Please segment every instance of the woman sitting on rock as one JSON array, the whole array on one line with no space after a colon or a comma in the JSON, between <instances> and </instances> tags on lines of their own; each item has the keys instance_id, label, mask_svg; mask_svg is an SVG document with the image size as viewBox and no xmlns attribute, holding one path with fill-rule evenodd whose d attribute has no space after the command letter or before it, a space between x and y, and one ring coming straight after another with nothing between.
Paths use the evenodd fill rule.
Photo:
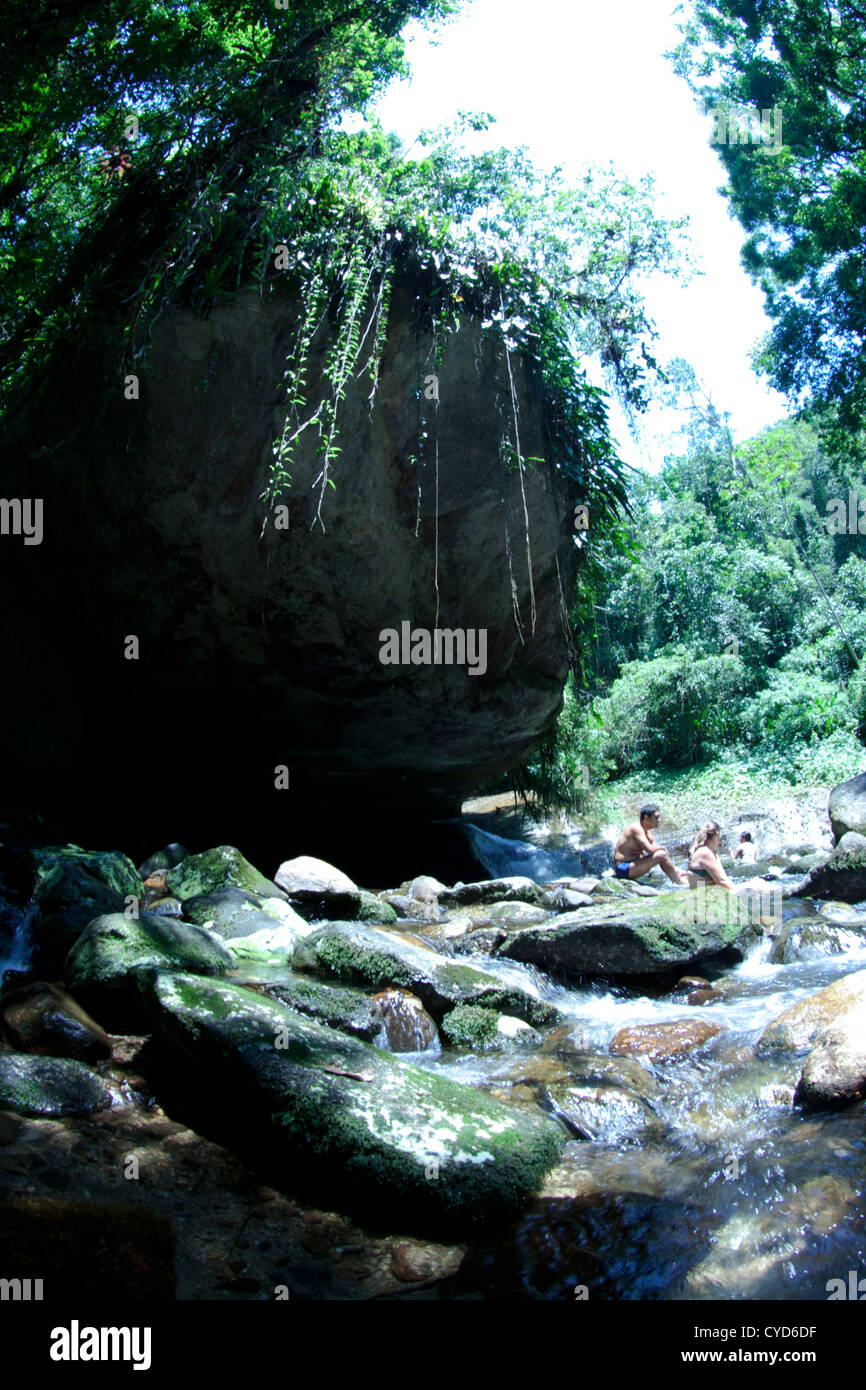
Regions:
<instances>
[{"instance_id":1,"label":"woman sitting on rock","mask_svg":"<svg viewBox=\"0 0 866 1390\"><path fill-rule=\"evenodd\" d=\"M718 885L729 891L734 890L734 885L724 872L719 859L718 851L721 840L720 826L715 821L708 821L695 836L690 849L688 868L689 887L695 889L702 883L709 885Z\"/></svg>"}]
</instances>

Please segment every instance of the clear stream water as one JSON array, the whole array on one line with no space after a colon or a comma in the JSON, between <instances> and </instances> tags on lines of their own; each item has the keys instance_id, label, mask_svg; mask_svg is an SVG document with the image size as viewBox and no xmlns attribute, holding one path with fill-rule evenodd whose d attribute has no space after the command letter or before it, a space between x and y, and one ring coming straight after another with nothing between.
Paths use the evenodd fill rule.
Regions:
<instances>
[{"instance_id":1,"label":"clear stream water","mask_svg":"<svg viewBox=\"0 0 866 1390\"><path fill-rule=\"evenodd\" d=\"M766 1059L755 1056L754 1044L767 1024L792 1004L851 971L866 969L866 903L851 911L863 922L842 954L790 965L769 964L770 938L758 942L748 959L715 982L724 997L706 1007L689 1007L681 994L648 995L600 983L569 988L531 967L481 956L472 962L554 1003L575 1029L574 1048L605 1057L614 1034L627 1025L701 1019L721 1025L723 1031L698 1051L654 1065L642 1063L657 1088L649 1100L654 1117L652 1129L610 1141L573 1139L538 1197L510 1228L489 1241L471 1245L450 1293L459 1298L574 1299L584 1286L592 1299L827 1299L827 1281L866 1270L866 1106L859 1104L840 1112L802 1112L791 1105L803 1058ZM543 1086L562 1077L569 1060L547 1049L543 1038L482 1056L434 1047L404 1058L515 1104L536 1105ZM477 829L477 849L490 875L520 873L540 881L583 871L579 837L550 846L541 832L530 841L507 840ZM0 970L27 968L32 910L0 903ZM785 899L782 916L816 912L818 904ZM805 838L800 824L780 829L778 838ZM424 937L424 922L400 927ZM430 942L439 950L450 948L439 936Z\"/></svg>"}]
</instances>

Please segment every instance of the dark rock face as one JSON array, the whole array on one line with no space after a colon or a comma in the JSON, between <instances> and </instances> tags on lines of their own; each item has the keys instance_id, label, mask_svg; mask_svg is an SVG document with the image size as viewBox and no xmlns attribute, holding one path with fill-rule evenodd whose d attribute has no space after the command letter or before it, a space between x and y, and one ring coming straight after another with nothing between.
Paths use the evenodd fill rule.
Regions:
<instances>
[{"instance_id":1,"label":"dark rock face","mask_svg":"<svg viewBox=\"0 0 866 1390\"><path fill-rule=\"evenodd\" d=\"M399 853L415 844L430 819L455 814L461 798L498 770L517 764L558 711L568 660L561 610L574 573L570 491L550 466L519 470L503 459L500 440L511 409L506 371L476 323L467 317L448 339L436 405L422 397L431 339L413 325L415 290L406 282L395 290L376 403L370 410L368 379L353 381L341 406L340 448L322 504L324 533L315 521L321 460L315 426L300 436L290 468L289 529L277 530L261 499L284 398L282 378L296 313L287 293L247 291L203 320L178 312L159 321L140 378L140 400L126 400L112 345L72 362L51 385L51 408L34 403L3 439L5 495L44 499L44 537L38 547L7 538L0 552L0 580L17 598L0 612L0 641L16 654L16 676L4 689L11 729L7 790L11 799L75 821L77 837L95 843L105 834L146 853L162 832L192 844L234 841L258 862L326 850L358 878L370 880L370 851L384 838L375 822L401 804ZM414 627L486 631L486 660L456 664L382 665L380 631ZM521 365L515 364L521 449L525 457L544 457L539 412ZM316 401L330 339L327 324L314 341L308 384ZM164 776L134 776L135 756L146 747L158 751ZM434 871L442 849L429 837L406 872ZM532 624L523 494L528 515L536 622ZM275 788L275 768L289 767L289 789ZM139 638L139 659L124 658L130 635ZM512 583L523 629L515 623Z\"/></svg>"}]
</instances>

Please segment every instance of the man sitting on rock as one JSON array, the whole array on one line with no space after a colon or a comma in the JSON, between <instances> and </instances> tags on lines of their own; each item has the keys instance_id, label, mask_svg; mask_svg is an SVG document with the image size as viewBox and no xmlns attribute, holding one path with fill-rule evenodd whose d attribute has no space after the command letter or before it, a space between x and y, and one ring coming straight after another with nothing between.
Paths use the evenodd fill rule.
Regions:
<instances>
[{"instance_id":1,"label":"man sitting on rock","mask_svg":"<svg viewBox=\"0 0 866 1390\"><path fill-rule=\"evenodd\" d=\"M674 865L667 849L658 845L653 833L660 823L660 808L655 805L648 805L641 808L638 821L627 825L617 840L614 850L614 870L617 878L637 879L645 875L657 866L678 886L687 886L688 880Z\"/></svg>"}]
</instances>

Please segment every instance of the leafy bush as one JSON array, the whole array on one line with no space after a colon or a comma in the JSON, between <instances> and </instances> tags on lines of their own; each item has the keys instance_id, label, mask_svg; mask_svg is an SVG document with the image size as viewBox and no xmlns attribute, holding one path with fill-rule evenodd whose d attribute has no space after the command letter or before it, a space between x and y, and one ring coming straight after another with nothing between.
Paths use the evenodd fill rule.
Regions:
<instances>
[{"instance_id":1,"label":"leafy bush","mask_svg":"<svg viewBox=\"0 0 866 1390\"><path fill-rule=\"evenodd\" d=\"M803 671L778 670L771 673L769 686L751 699L743 712L743 728L746 739L784 753L798 746L808 746L837 732L853 733L856 722L850 701L845 693L819 676Z\"/></svg>"},{"instance_id":2,"label":"leafy bush","mask_svg":"<svg viewBox=\"0 0 866 1390\"><path fill-rule=\"evenodd\" d=\"M603 722L608 755L619 772L662 764L677 767L705 761L716 755L737 732L739 703L748 687L744 666L737 656L711 656L695 659L685 651L641 663L627 663L606 699L597 702L595 707Z\"/></svg>"}]
</instances>

